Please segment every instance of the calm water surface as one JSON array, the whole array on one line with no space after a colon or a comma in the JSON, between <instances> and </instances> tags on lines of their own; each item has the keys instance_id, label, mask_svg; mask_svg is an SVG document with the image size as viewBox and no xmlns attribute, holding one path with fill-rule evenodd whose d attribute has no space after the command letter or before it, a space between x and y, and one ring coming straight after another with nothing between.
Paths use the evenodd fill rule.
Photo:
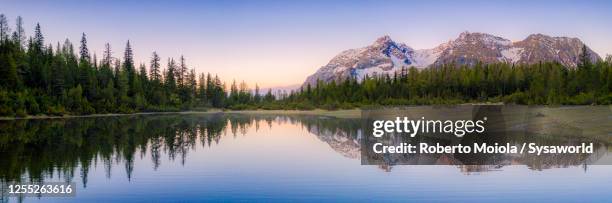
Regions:
<instances>
[{"instance_id":1,"label":"calm water surface","mask_svg":"<svg viewBox=\"0 0 612 203\"><path fill-rule=\"evenodd\" d=\"M612 197L612 167L597 165L550 165L534 163L493 167L481 166L383 166L361 165L359 143L361 132L360 120L313 116L298 116L204 114L200 115L167 115L16 121L0 121L0 179L3 185L10 181L38 182L53 181L71 181L77 184L77 197L7 197L6 191L2 194L1 201L50 202L195 201L217 200L292 201L455 201L492 202L507 201L546 202L609 202Z\"/></svg>"}]
</instances>

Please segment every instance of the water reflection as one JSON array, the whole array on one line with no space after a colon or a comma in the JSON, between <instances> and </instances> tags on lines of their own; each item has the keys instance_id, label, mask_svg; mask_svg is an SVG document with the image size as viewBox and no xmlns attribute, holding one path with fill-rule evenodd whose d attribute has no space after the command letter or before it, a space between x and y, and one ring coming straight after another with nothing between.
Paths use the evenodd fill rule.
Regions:
<instances>
[{"instance_id":1,"label":"water reflection","mask_svg":"<svg viewBox=\"0 0 612 203\"><path fill-rule=\"evenodd\" d=\"M225 136L230 135L235 136L239 134L246 135L252 126L257 130L263 122L270 126L274 122L296 122L294 118L270 116L253 116L218 114L202 116L188 115L140 116L124 117L107 117L75 119L29 120L4 121L0 123L0 178L3 182L24 180L25 181L40 182L49 177L60 176L67 180L72 180L77 173L82 179L83 184L87 185L87 176L90 166L99 158L107 168L106 175L110 178L112 165L122 163L129 179L134 169L135 156L143 156L149 150L155 170L161 163L162 154L167 155L170 160L179 160L184 164L188 154L199 144L206 147L213 147ZM81 171L73 171L78 167Z\"/></svg>"},{"instance_id":2,"label":"water reflection","mask_svg":"<svg viewBox=\"0 0 612 203\"><path fill-rule=\"evenodd\" d=\"M282 125L297 126L314 135L342 156L352 159L360 159L360 144L363 134L361 119L344 119L316 116L290 116L225 114L180 115L152 115L66 119L1 121L0 126L0 180L4 186L9 182L42 182L50 178L62 179L68 182L78 180L87 188L90 169L102 163L107 178L111 179L113 166L122 165L128 180L132 178L135 169L134 161L139 158L150 157L153 169L160 168L164 159L175 160L184 165L190 153L196 153L196 147L213 148L225 139L238 136L248 136L252 132L264 128L272 128L273 124ZM531 169L538 170L554 167L564 167L584 164L588 157L564 156L538 157L528 156L504 158L505 162L498 165L472 165L456 164L459 170L466 173L499 170L505 165L520 163L528 165ZM519 137L516 139L530 139L535 142L558 142L550 137ZM454 165L454 160L443 157L435 157L428 161L444 161ZM377 166L382 170L391 171L394 164L390 162ZM607 154L606 148L600 149L600 153Z\"/></svg>"}]
</instances>

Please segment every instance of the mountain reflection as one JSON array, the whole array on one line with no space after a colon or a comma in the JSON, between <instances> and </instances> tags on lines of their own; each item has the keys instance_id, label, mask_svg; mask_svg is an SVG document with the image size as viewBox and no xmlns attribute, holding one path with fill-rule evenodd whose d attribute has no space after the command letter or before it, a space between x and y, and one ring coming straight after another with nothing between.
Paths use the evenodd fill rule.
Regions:
<instances>
[{"instance_id":1,"label":"mountain reflection","mask_svg":"<svg viewBox=\"0 0 612 203\"><path fill-rule=\"evenodd\" d=\"M579 107L545 108L535 106L485 105L463 106L453 106L411 107L379 109L364 112L369 123L374 119L383 119L390 120L395 119L396 115L419 115L415 119L419 119L420 115L428 115L428 119L437 120L474 120L484 117L488 118L487 123L487 130L482 133L467 133L461 137L451 136L441 133L423 133L418 136L414 137L391 133L380 138L370 136L364 137L360 143L365 146L361 156L363 164L372 165L382 165L381 169L390 171L394 165L455 165L464 173L498 170L507 165L526 165L533 170L537 170L582 165L586 171L588 164L612 164L609 156L608 147L612 141L610 137L605 136L609 131L611 124L604 121L611 118L608 107ZM371 149L376 142L391 146L397 146L403 143L415 145L426 143L430 146L438 145L447 146L454 146L460 144L464 146L471 146L475 143L486 143L490 146L497 145L505 146L507 143L518 148L525 143L534 143L539 146L575 146L584 143L593 143L594 150L593 154L569 153L542 154L538 155L530 153L519 154L515 153L464 153L422 154L418 153L410 154L384 154L374 153Z\"/></svg>"},{"instance_id":2,"label":"mountain reflection","mask_svg":"<svg viewBox=\"0 0 612 203\"><path fill-rule=\"evenodd\" d=\"M153 168L157 169L165 158L185 164L189 153L195 153L196 146L212 148L228 136L248 135L252 131L256 131L263 127L273 128L273 124L290 124L300 126L330 146L333 150L347 158L360 159L360 143L363 133L360 119L342 119L318 116L288 116L266 115L220 114L164 115L151 115L38 120L0 121L0 181L4 184L14 181L42 182L46 179L59 177L67 181L72 181L76 178L80 178L83 185L87 186L89 170L99 164L104 164L106 177L110 179L112 166L123 165L129 180L134 170L134 163L138 155L141 159L150 153ZM448 157L441 156L431 158L432 164L443 162L457 166L463 172L475 172L497 170L504 166L520 163L528 165L531 169L538 170L554 167L564 167L584 164L589 157L566 155L557 156L526 156L506 158L500 165L463 165ZM389 172L394 164L390 162L378 167ZM543 138L542 142L550 142L550 138ZM606 153L605 149L600 148L598 153ZM535 138L520 137L526 139L541 139Z\"/></svg>"}]
</instances>

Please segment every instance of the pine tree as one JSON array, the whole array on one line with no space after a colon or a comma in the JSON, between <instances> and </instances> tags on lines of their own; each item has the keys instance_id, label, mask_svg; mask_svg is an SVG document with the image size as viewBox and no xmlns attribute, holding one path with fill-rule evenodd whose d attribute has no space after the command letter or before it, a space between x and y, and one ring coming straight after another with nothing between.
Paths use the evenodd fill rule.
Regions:
<instances>
[{"instance_id":1,"label":"pine tree","mask_svg":"<svg viewBox=\"0 0 612 203\"><path fill-rule=\"evenodd\" d=\"M239 97L238 93L239 93L237 85L235 80L233 80L230 87L229 98L228 105L231 105L229 106L236 104L238 101Z\"/></svg>"},{"instance_id":2,"label":"pine tree","mask_svg":"<svg viewBox=\"0 0 612 203\"><path fill-rule=\"evenodd\" d=\"M149 95L150 89L145 87L149 87L149 83L146 67L142 62L139 67L139 70L137 82L137 94L139 94L139 96L143 97L143 101L145 95Z\"/></svg>"},{"instance_id":3,"label":"pine tree","mask_svg":"<svg viewBox=\"0 0 612 203\"><path fill-rule=\"evenodd\" d=\"M117 68L115 68L119 71L116 73L116 78L117 83L116 84L117 94L116 99L117 97L117 105L122 106L128 105L130 103L129 90L129 83L128 74L126 70L124 69L120 69L118 68L119 64L117 64ZM123 109L120 111L124 111L128 109Z\"/></svg>"},{"instance_id":4,"label":"pine tree","mask_svg":"<svg viewBox=\"0 0 612 203\"><path fill-rule=\"evenodd\" d=\"M116 87L118 87L119 83L119 76L122 71L121 68L121 64L120 60L116 60L114 61L113 74L113 81Z\"/></svg>"},{"instance_id":5,"label":"pine tree","mask_svg":"<svg viewBox=\"0 0 612 203\"><path fill-rule=\"evenodd\" d=\"M92 65L95 70L98 70L99 69L97 55L95 52L93 55L92 61Z\"/></svg>"},{"instance_id":6,"label":"pine tree","mask_svg":"<svg viewBox=\"0 0 612 203\"><path fill-rule=\"evenodd\" d=\"M74 54L73 47L70 41L66 39L61 47L58 41L57 48L57 53L61 53L64 59L65 63L64 68L63 66L64 72L64 83L67 89L68 88L78 85L80 77L79 73L80 71L77 57Z\"/></svg>"},{"instance_id":7,"label":"pine tree","mask_svg":"<svg viewBox=\"0 0 612 203\"><path fill-rule=\"evenodd\" d=\"M100 71L98 79L101 87L107 88L112 81L114 77L113 71L111 65L112 58L110 45L107 42L103 51L103 55L99 70Z\"/></svg>"},{"instance_id":8,"label":"pine tree","mask_svg":"<svg viewBox=\"0 0 612 203\"><path fill-rule=\"evenodd\" d=\"M251 101L251 94L250 94L248 86L245 81L243 81L240 83L239 90L239 98L238 100L239 104L249 104Z\"/></svg>"},{"instance_id":9,"label":"pine tree","mask_svg":"<svg viewBox=\"0 0 612 203\"><path fill-rule=\"evenodd\" d=\"M192 103L194 99L197 94L196 89L197 91L197 86L195 70L193 69L191 69L191 70L187 76L186 78L188 94L189 99L189 103Z\"/></svg>"},{"instance_id":10,"label":"pine tree","mask_svg":"<svg viewBox=\"0 0 612 203\"><path fill-rule=\"evenodd\" d=\"M160 67L160 58L157 54L156 52L153 52L151 59L150 70L150 76L151 80L157 83L159 83L161 80Z\"/></svg>"},{"instance_id":11,"label":"pine tree","mask_svg":"<svg viewBox=\"0 0 612 203\"><path fill-rule=\"evenodd\" d=\"M103 54L102 65L104 65L108 67L111 67L112 61L112 54L111 47L109 43L106 43L105 46Z\"/></svg>"},{"instance_id":12,"label":"pine tree","mask_svg":"<svg viewBox=\"0 0 612 203\"><path fill-rule=\"evenodd\" d=\"M255 90L254 97L253 99L255 103L260 103L261 101L260 89L257 83L255 86Z\"/></svg>"},{"instance_id":13,"label":"pine tree","mask_svg":"<svg viewBox=\"0 0 612 203\"><path fill-rule=\"evenodd\" d=\"M139 75L141 82L145 82L148 81L148 77L145 64L143 64L141 63L139 67Z\"/></svg>"},{"instance_id":14,"label":"pine tree","mask_svg":"<svg viewBox=\"0 0 612 203\"><path fill-rule=\"evenodd\" d=\"M185 77L187 74L187 66L185 62L185 58L181 55L180 59L180 63L179 66L176 70L176 71L175 75L177 84L179 87L183 87L185 85L186 81L185 82Z\"/></svg>"},{"instance_id":15,"label":"pine tree","mask_svg":"<svg viewBox=\"0 0 612 203\"><path fill-rule=\"evenodd\" d=\"M39 23L37 23L35 29L35 35L34 33L33 44L36 52L37 51L42 52L42 50L44 47L44 38Z\"/></svg>"},{"instance_id":16,"label":"pine tree","mask_svg":"<svg viewBox=\"0 0 612 203\"><path fill-rule=\"evenodd\" d=\"M205 92L206 96L209 100L213 98L214 88L214 82L212 77L210 73L207 73L206 80L206 88Z\"/></svg>"},{"instance_id":17,"label":"pine tree","mask_svg":"<svg viewBox=\"0 0 612 203\"><path fill-rule=\"evenodd\" d=\"M30 77L24 77L26 83L28 87L42 88L46 88L44 81L45 80L44 75L43 65L46 63L44 53L44 39L42 34L40 24L36 23L34 38L30 40L28 47L27 55L29 67L25 72Z\"/></svg>"},{"instance_id":18,"label":"pine tree","mask_svg":"<svg viewBox=\"0 0 612 203\"><path fill-rule=\"evenodd\" d=\"M197 92L198 90L197 96L201 105L206 105L208 99L207 98L206 91L207 87L206 86L207 82L206 77L204 74L205 73L201 73L199 77L198 85Z\"/></svg>"},{"instance_id":19,"label":"pine tree","mask_svg":"<svg viewBox=\"0 0 612 203\"><path fill-rule=\"evenodd\" d=\"M6 16L4 14L0 14L0 43L5 43L5 40L8 40L9 36L10 30Z\"/></svg>"},{"instance_id":20,"label":"pine tree","mask_svg":"<svg viewBox=\"0 0 612 203\"><path fill-rule=\"evenodd\" d=\"M211 101L211 105L218 108L220 107L224 107L225 103L226 94L225 93L225 84L222 84L221 80L220 79L216 74L214 78L212 81L211 86L206 87L211 90Z\"/></svg>"},{"instance_id":21,"label":"pine tree","mask_svg":"<svg viewBox=\"0 0 612 203\"><path fill-rule=\"evenodd\" d=\"M176 66L174 59L170 59L169 57L168 62L167 69L165 79L165 86L167 91L170 92L174 92L176 89L176 80L175 76Z\"/></svg>"},{"instance_id":22,"label":"pine tree","mask_svg":"<svg viewBox=\"0 0 612 203\"><path fill-rule=\"evenodd\" d=\"M79 55L80 53L80 63L90 63L90 58L89 51L87 47L87 41L85 33L82 33L82 36L81 41Z\"/></svg>"},{"instance_id":23,"label":"pine tree","mask_svg":"<svg viewBox=\"0 0 612 203\"><path fill-rule=\"evenodd\" d=\"M16 26L12 36L13 40L19 47L19 49L23 49L26 41L26 38L25 31L23 27L23 20L20 15L16 19Z\"/></svg>"},{"instance_id":24,"label":"pine tree","mask_svg":"<svg viewBox=\"0 0 612 203\"><path fill-rule=\"evenodd\" d=\"M65 59L63 55L58 53L54 58L52 66L51 65L52 71L52 95L56 97L61 99L61 97L63 94L65 90L65 74L64 67L66 63ZM59 50L59 45L58 48Z\"/></svg>"},{"instance_id":25,"label":"pine tree","mask_svg":"<svg viewBox=\"0 0 612 203\"><path fill-rule=\"evenodd\" d=\"M272 94L272 90L270 89L268 89L268 91L264 97L264 101L268 102L269 103L274 101L275 99L274 95Z\"/></svg>"},{"instance_id":26,"label":"pine tree","mask_svg":"<svg viewBox=\"0 0 612 203\"><path fill-rule=\"evenodd\" d=\"M588 69L591 67L591 58L590 54L586 45L583 45L581 52L579 56L579 62L578 66L579 68Z\"/></svg>"},{"instance_id":27,"label":"pine tree","mask_svg":"<svg viewBox=\"0 0 612 203\"><path fill-rule=\"evenodd\" d=\"M94 99L96 89L94 76L90 61L89 51L87 47L87 42L85 33L83 33L82 36L79 49L79 53L80 57L79 62L78 77L79 77L78 81L82 88L84 94L87 99L92 100Z\"/></svg>"},{"instance_id":28,"label":"pine tree","mask_svg":"<svg viewBox=\"0 0 612 203\"><path fill-rule=\"evenodd\" d=\"M586 45L583 45L581 52L579 56L578 72L578 76L580 85L579 86L581 90L586 91L591 90L592 88L591 81L592 83L592 66L590 54Z\"/></svg>"},{"instance_id":29,"label":"pine tree","mask_svg":"<svg viewBox=\"0 0 612 203\"><path fill-rule=\"evenodd\" d=\"M126 44L125 52L124 53L124 57L123 70L125 71L128 82L128 96L134 96L137 90L136 83L136 74L133 56L133 52L130 43L129 39Z\"/></svg>"}]
</instances>

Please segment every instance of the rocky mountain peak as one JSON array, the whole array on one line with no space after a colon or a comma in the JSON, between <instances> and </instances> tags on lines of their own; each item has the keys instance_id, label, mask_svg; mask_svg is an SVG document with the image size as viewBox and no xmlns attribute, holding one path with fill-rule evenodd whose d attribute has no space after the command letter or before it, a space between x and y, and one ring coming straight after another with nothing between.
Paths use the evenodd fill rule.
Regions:
<instances>
[{"instance_id":1,"label":"rocky mountain peak","mask_svg":"<svg viewBox=\"0 0 612 203\"><path fill-rule=\"evenodd\" d=\"M466 31L462 33L461 33L458 38L453 41L457 44L476 44L481 43L485 45L492 46L508 46L512 44L510 40L500 37L485 33L475 32L470 32Z\"/></svg>"},{"instance_id":2,"label":"rocky mountain peak","mask_svg":"<svg viewBox=\"0 0 612 203\"><path fill-rule=\"evenodd\" d=\"M383 35L385 36L382 36L376 39L376 40L373 45L386 45L392 43L394 43L392 39L387 35Z\"/></svg>"},{"instance_id":3,"label":"rocky mountain peak","mask_svg":"<svg viewBox=\"0 0 612 203\"><path fill-rule=\"evenodd\" d=\"M539 33L535 33L537 34L531 34L525 39L528 40L536 40L546 38L551 38L550 36Z\"/></svg>"},{"instance_id":4,"label":"rocky mountain peak","mask_svg":"<svg viewBox=\"0 0 612 203\"><path fill-rule=\"evenodd\" d=\"M524 63L536 63L542 61L556 61L568 67L575 67L578 63L578 56L582 53L582 49L585 45L579 38L561 37L553 37L542 34L532 34L522 41L516 42L514 48L521 51L523 53L517 61ZM602 59L593 51L587 47L589 53L593 62Z\"/></svg>"}]
</instances>

